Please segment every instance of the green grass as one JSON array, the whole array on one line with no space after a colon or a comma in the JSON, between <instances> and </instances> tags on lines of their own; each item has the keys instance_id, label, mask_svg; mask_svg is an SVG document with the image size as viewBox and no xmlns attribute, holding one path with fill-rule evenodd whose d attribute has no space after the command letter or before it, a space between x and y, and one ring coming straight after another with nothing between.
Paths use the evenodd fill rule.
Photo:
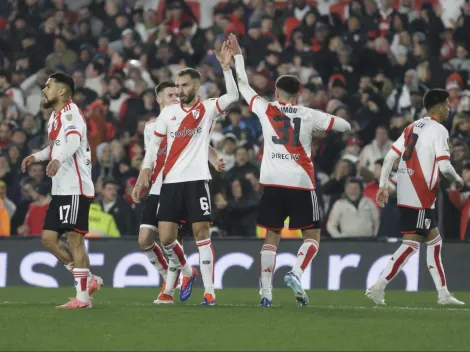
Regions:
<instances>
[{"instance_id":1,"label":"green grass","mask_svg":"<svg viewBox=\"0 0 470 352\"><path fill-rule=\"evenodd\" d=\"M470 308L442 308L436 305L436 294L432 292L414 293L391 291L387 294L388 307L375 308L364 296L364 291L309 291L310 307L298 308L290 290L274 290L275 307L262 309L257 306L259 298L255 289L228 289L217 291L218 307L199 307L202 291L196 290L189 301L171 306L156 306L151 303L159 291L155 289L113 289L104 287L96 296L93 309L83 310L56 310L55 306L64 303L68 297L74 293L73 288L50 289L32 288L0 288L0 350L74 350L177 350L181 351L276 350L408 350L436 351L441 350L470 350L470 335L467 331L470 314ZM461 299L470 303L470 292L455 295Z\"/></svg>"}]
</instances>

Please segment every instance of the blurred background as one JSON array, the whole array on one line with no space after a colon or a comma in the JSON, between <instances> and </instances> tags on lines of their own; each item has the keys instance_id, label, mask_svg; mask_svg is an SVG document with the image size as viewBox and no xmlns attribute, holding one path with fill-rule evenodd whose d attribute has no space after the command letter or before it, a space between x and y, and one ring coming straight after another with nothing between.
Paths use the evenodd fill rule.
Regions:
<instances>
[{"instance_id":1,"label":"blurred background","mask_svg":"<svg viewBox=\"0 0 470 352\"><path fill-rule=\"evenodd\" d=\"M41 108L41 90L51 72L62 71L72 75L77 88L72 99L83 111L87 119L96 194L95 202L90 211L90 237L95 229L105 233L115 223L119 232L108 232L108 237L137 236L142 205L133 203L130 196L144 155L143 134L145 123L159 113L154 90L159 81L174 80L177 71L186 67L195 67L202 75L201 98L218 97L225 93L222 71L215 57L228 33L236 33L242 44L251 84L260 95L273 101L274 83L279 74L297 75L303 85L299 103L345 118L354 128L349 134L316 132L312 150L318 187L317 192L324 219L323 236L337 238L388 238L400 236L394 186L395 176L391 176L391 202L382 210L375 205L375 197L383 158L408 123L425 116L421 99L428 88L445 88L450 92L452 111L446 126L450 132L453 164L467 184L460 193L442 181L437 206L441 232L446 239L466 240L470 207L470 90L470 35L470 2L463 0L287 0L218 1L214 0L1 0L0 9L0 236L39 236L50 197L50 179L45 176L45 164L30 165L25 175L20 172L22 158L47 146L45 130L51 111ZM216 124L211 143L227 163L226 173L212 172L213 238L264 237L264 232L255 225L262 187L259 183L259 170L264 145L258 117L251 113L242 99ZM282 237L299 238L299 232L285 229Z\"/></svg>"}]
</instances>

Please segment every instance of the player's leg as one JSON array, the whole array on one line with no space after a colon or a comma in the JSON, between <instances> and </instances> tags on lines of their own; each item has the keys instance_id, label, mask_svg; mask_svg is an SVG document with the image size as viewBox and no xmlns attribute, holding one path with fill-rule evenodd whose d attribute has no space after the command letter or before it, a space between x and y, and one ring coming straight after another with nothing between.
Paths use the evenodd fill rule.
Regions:
<instances>
[{"instance_id":1,"label":"player's leg","mask_svg":"<svg viewBox=\"0 0 470 352\"><path fill-rule=\"evenodd\" d=\"M284 226L284 221L287 215L287 211L283 197L283 189L275 187L265 187L264 192L261 198L257 221L257 225L267 230L265 240L260 253L260 273L261 297L260 306L265 307L271 307L273 298L272 295L272 280L275 268L276 260L276 253L280 242L281 232Z\"/></svg>"},{"instance_id":2,"label":"player's leg","mask_svg":"<svg viewBox=\"0 0 470 352\"><path fill-rule=\"evenodd\" d=\"M421 210L401 207L399 207L400 213L401 232L403 235L403 240L401 245L391 257L384 270L383 270L376 283L366 291L366 296L375 302L374 303L383 305L385 304L384 295L384 291L386 287L401 271L404 266L413 255L418 251L420 243L423 238L425 209Z\"/></svg>"},{"instance_id":3,"label":"player's leg","mask_svg":"<svg viewBox=\"0 0 470 352\"><path fill-rule=\"evenodd\" d=\"M434 220L434 210L429 210L428 218L424 221L429 221L431 229L425 238L427 246L427 266L435 284L438 295L438 303L444 305L462 305L465 303L458 300L448 291L444 268L441 257L441 252L443 243L438 229Z\"/></svg>"},{"instance_id":4,"label":"player's leg","mask_svg":"<svg viewBox=\"0 0 470 352\"><path fill-rule=\"evenodd\" d=\"M306 269L319 251L321 219L321 214L315 191L305 190L297 190L289 189L284 191L286 192L289 206L289 215L290 219L289 226L291 230L301 230L304 241L298 250L296 263L291 272L287 273L284 279L286 285L290 287L293 291L297 301L300 305L304 306L308 305L309 301L308 297L301 284L301 277Z\"/></svg>"},{"instance_id":5,"label":"player's leg","mask_svg":"<svg viewBox=\"0 0 470 352\"><path fill-rule=\"evenodd\" d=\"M59 196L60 210L60 231L66 233L67 246L72 254L74 266L72 271L75 279L76 298L57 308L91 308L91 302L90 298L95 292L99 290L104 281L99 277L91 274L89 258L86 250L84 237L88 231L88 224L89 210L92 199L77 195L70 196Z\"/></svg>"},{"instance_id":6,"label":"player's leg","mask_svg":"<svg viewBox=\"0 0 470 352\"><path fill-rule=\"evenodd\" d=\"M205 291L203 305L215 305L214 276L215 254L210 235L211 209L211 199L208 182L206 181L195 181L186 183L187 188L186 199L186 207L188 215L188 220L192 225L194 236L199 253L200 270Z\"/></svg>"},{"instance_id":7,"label":"player's leg","mask_svg":"<svg viewBox=\"0 0 470 352\"><path fill-rule=\"evenodd\" d=\"M155 241L157 233L157 210L160 196L151 194L146 198L144 206L139 231L138 242L141 248L152 265L155 267L162 277L164 282L166 282L168 266L168 264L164 256L162 251Z\"/></svg>"},{"instance_id":8,"label":"player's leg","mask_svg":"<svg viewBox=\"0 0 470 352\"><path fill-rule=\"evenodd\" d=\"M181 183L175 183L173 184L163 184L161 191L157 216L158 220L158 229L160 240L164 251L167 255L169 259L166 285L162 301L156 303L174 303L172 295L176 281L180 271L187 277L191 277L193 272L191 267L187 263L183 250L180 244L177 240L179 220L182 218L182 209L184 205L183 200L183 194L184 188Z\"/></svg>"},{"instance_id":9,"label":"player's leg","mask_svg":"<svg viewBox=\"0 0 470 352\"><path fill-rule=\"evenodd\" d=\"M41 242L59 261L63 263L67 270L71 271L74 267L72 254L68 251L66 246L62 242L59 238L60 236L59 232L47 229L43 229L41 236ZM47 213L46 218L47 220Z\"/></svg>"}]
</instances>

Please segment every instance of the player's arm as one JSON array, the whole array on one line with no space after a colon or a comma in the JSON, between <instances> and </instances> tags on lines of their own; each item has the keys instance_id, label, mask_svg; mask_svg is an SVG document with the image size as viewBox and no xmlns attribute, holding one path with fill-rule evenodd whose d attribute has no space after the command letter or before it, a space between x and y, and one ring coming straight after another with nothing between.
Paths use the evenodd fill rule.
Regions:
<instances>
[{"instance_id":1,"label":"player's arm","mask_svg":"<svg viewBox=\"0 0 470 352\"><path fill-rule=\"evenodd\" d=\"M232 60L233 55L229 45L228 41L223 43L223 44L220 52L216 52L216 56L221 65L223 71L226 87L227 93L217 99L217 103L216 101L218 111L222 114L226 111L230 104L231 104L239 100L239 94L232 72L230 68L230 64Z\"/></svg>"},{"instance_id":2,"label":"player's arm","mask_svg":"<svg viewBox=\"0 0 470 352\"><path fill-rule=\"evenodd\" d=\"M225 163L224 159L220 157L219 156L216 150L210 146L209 147L209 161L214 168L219 172L223 172L225 169L226 164Z\"/></svg>"},{"instance_id":3,"label":"player's arm","mask_svg":"<svg viewBox=\"0 0 470 352\"><path fill-rule=\"evenodd\" d=\"M405 149L405 142L404 133L402 133L398 140L394 142L390 150L385 157L384 160L381 172L379 185L379 189L377 193L376 198L377 203L380 207L384 207L384 206L388 201L389 193L388 195L389 180L390 174L393 168L395 161L400 158Z\"/></svg>"},{"instance_id":4,"label":"player's arm","mask_svg":"<svg viewBox=\"0 0 470 352\"><path fill-rule=\"evenodd\" d=\"M151 174L154 167L154 163L156 158L157 152L161 143L166 136L167 130L167 126L166 122L169 111L169 107L165 107L162 111L158 120L157 121L154 132L146 148L144 159L142 165L142 169L139 175L138 183L141 187L148 188L150 183Z\"/></svg>"},{"instance_id":5,"label":"player's arm","mask_svg":"<svg viewBox=\"0 0 470 352\"><path fill-rule=\"evenodd\" d=\"M25 172L27 167L32 164L36 162L40 162L43 161L48 160L50 153L50 145L42 150L26 157L22 162L21 169L23 173Z\"/></svg>"},{"instance_id":6,"label":"player's arm","mask_svg":"<svg viewBox=\"0 0 470 352\"><path fill-rule=\"evenodd\" d=\"M313 116L314 116L313 121L314 121L313 130L327 131L327 132L331 131L342 132L342 133L347 132L351 130L351 126L349 122L340 117L329 114L319 110L311 109Z\"/></svg>"},{"instance_id":7,"label":"player's arm","mask_svg":"<svg viewBox=\"0 0 470 352\"><path fill-rule=\"evenodd\" d=\"M444 175L445 178L452 182L456 183L457 190L463 188L463 180L457 173L452 165L450 161L450 149L448 143L448 139L449 137L447 129L441 126L436 137L435 146L435 150L436 158L440 172Z\"/></svg>"}]
</instances>

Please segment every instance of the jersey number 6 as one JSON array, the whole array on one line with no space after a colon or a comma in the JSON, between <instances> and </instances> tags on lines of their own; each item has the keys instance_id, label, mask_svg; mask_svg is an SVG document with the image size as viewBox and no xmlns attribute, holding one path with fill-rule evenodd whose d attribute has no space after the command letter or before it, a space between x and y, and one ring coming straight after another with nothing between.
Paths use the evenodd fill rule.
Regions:
<instances>
[{"instance_id":1,"label":"jersey number 6","mask_svg":"<svg viewBox=\"0 0 470 352\"><path fill-rule=\"evenodd\" d=\"M290 118L284 115L277 115L272 119L276 122L283 121L283 126L277 128L278 135L281 135L281 139L277 136L273 136L272 139L273 143L280 144L284 145L290 143L290 134L291 122ZM293 135L292 146L296 147L299 146L299 142L301 123L301 118L297 117L292 119L294 126L294 131Z\"/></svg>"},{"instance_id":2,"label":"jersey number 6","mask_svg":"<svg viewBox=\"0 0 470 352\"><path fill-rule=\"evenodd\" d=\"M403 161L407 161L411 159L412 158L419 135L414 133L409 135L405 143L405 151L403 154L403 158L402 156Z\"/></svg>"}]
</instances>

